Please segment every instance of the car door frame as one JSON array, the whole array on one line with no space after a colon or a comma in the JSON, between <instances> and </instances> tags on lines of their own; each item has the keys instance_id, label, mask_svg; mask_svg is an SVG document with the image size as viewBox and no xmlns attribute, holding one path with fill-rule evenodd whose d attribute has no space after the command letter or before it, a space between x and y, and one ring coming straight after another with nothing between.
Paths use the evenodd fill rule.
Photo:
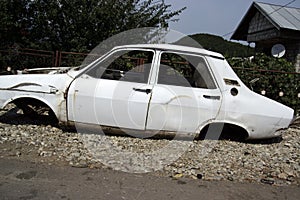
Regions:
<instances>
[{"instance_id":1,"label":"car door frame","mask_svg":"<svg viewBox=\"0 0 300 200\"><path fill-rule=\"evenodd\" d=\"M160 68L161 55L166 52L170 52L171 53L187 55L196 56L202 57L205 61L208 70L216 87L216 89L215 89L218 93L218 95L219 99L211 99L212 101L217 100L219 100L219 103L215 111L215 114L213 118L210 118L202 122L198 122L196 126L195 125L195 130L198 134L200 132L200 128L201 128L210 123L215 119L216 119L221 108L222 103L223 99L222 92L222 88L220 87L218 82L211 68L209 61L206 57L206 55L189 52L164 49L166 50L157 50L156 58L155 63L155 68L153 76L152 83L154 84L153 88L150 102L148 112L146 130L149 131L156 131L157 129L150 126L149 125L149 121L148 117L151 117L151 113L149 113L151 108L153 99L153 95L156 91L155 92L156 87L164 84L158 84L158 79ZM165 129L163 130L159 130L161 131L170 132L174 132L174 130L171 130ZM190 132L190 130L186 131L185 131L181 129L177 132ZM206 90L207 89L195 88L194 89L202 90ZM184 87L182 86L173 86L176 87ZM214 95L212 92L211 96L214 97Z\"/></svg>"},{"instance_id":2,"label":"car door frame","mask_svg":"<svg viewBox=\"0 0 300 200\"><path fill-rule=\"evenodd\" d=\"M93 62L80 73L76 76L70 85L67 99L67 105L68 111L67 113L69 121L71 121L76 124L80 124L81 122L76 122L76 117L74 111L74 102L75 89L72 88L77 79L81 78L86 73L90 70L92 69L102 62L103 62L108 58L115 53L119 51L128 50L132 50L149 51L153 52L153 56L150 71L149 70L148 82L143 85L147 85L151 92L153 88L153 82L154 78L153 74L155 73L157 58L157 52L156 50L152 48L148 48L130 47L131 48L126 47L124 48L120 48L114 49L95 61ZM152 94L150 92L149 96L149 100L147 106L147 110L144 117L145 119L145 124L143 129L144 131L147 123L147 117L149 106L150 99ZM105 125L99 124L95 125L98 126L96 125L105 126L107 125L103 124ZM140 88L135 92L140 92ZM99 78L98 82L103 79ZM74 92L70 92L70 91L74 91Z\"/></svg>"}]
</instances>

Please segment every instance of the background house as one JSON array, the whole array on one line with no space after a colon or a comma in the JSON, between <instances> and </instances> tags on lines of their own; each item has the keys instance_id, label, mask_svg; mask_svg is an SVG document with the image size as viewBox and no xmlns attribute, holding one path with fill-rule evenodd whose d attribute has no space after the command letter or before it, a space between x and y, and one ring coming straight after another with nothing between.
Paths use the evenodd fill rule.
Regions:
<instances>
[{"instance_id":1,"label":"background house","mask_svg":"<svg viewBox=\"0 0 300 200\"><path fill-rule=\"evenodd\" d=\"M272 55L272 50L276 52L284 52L286 53L279 55L291 62L295 63L296 71L300 73L300 8L294 8L277 5L262 3L254 2L247 12L232 36L231 39L236 40L241 40L246 41L250 43L255 42L256 51L265 53L268 55Z\"/></svg>"}]
</instances>

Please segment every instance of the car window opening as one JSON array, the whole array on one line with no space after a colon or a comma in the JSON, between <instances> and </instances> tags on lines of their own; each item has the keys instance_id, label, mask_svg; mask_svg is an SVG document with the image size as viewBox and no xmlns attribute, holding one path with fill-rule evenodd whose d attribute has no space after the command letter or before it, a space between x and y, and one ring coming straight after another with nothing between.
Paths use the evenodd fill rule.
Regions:
<instances>
[{"instance_id":1,"label":"car window opening","mask_svg":"<svg viewBox=\"0 0 300 200\"><path fill-rule=\"evenodd\" d=\"M161 56L160 66L158 80L158 84L162 84L189 87L207 89L216 89L216 86L206 64L204 58L197 56L187 55L183 55L172 53L163 53Z\"/></svg>"}]
</instances>

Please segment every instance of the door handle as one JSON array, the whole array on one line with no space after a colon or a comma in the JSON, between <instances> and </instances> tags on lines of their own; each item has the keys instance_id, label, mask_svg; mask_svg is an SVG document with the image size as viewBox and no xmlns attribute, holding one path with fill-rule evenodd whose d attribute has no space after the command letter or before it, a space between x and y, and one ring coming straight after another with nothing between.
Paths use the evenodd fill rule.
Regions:
<instances>
[{"instance_id":1,"label":"door handle","mask_svg":"<svg viewBox=\"0 0 300 200\"><path fill-rule=\"evenodd\" d=\"M143 89L137 88L133 88L133 90L139 92L143 92L147 94L151 93L152 90L150 89Z\"/></svg>"},{"instance_id":2,"label":"door handle","mask_svg":"<svg viewBox=\"0 0 300 200\"><path fill-rule=\"evenodd\" d=\"M219 96L213 96L207 95L203 95L204 98L214 100L220 100L221 97Z\"/></svg>"}]
</instances>

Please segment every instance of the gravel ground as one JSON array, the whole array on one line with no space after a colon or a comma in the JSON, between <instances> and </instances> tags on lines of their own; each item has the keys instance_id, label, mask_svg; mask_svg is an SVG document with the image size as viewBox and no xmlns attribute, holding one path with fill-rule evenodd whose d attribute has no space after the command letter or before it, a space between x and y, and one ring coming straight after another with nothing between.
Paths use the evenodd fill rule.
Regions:
<instances>
[{"instance_id":1,"label":"gravel ground","mask_svg":"<svg viewBox=\"0 0 300 200\"><path fill-rule=\"evenodd\" d=\"M70 165L74 167L105 168L130 172L143 173L150 172L160 176L170 176L178 179L182 177L188 178L208 180L225 180L239 182L259 182L264 184L277 185L300 185L300 128L299 123L290 127L279 142L271 143L264 141L259 141L242 143L238 142L228 141L197 140L193 141L178 141L163 139L144 139L128 137L112 136L106 136L64 131L57 127L48 124L47 119L31 120L17 112L17 109L12 108L9 112L5 111L0 111L0 155L2 158L11 157L17 157L35 162L41 162L58 165Z\"/></svg>"}]
</instances>

